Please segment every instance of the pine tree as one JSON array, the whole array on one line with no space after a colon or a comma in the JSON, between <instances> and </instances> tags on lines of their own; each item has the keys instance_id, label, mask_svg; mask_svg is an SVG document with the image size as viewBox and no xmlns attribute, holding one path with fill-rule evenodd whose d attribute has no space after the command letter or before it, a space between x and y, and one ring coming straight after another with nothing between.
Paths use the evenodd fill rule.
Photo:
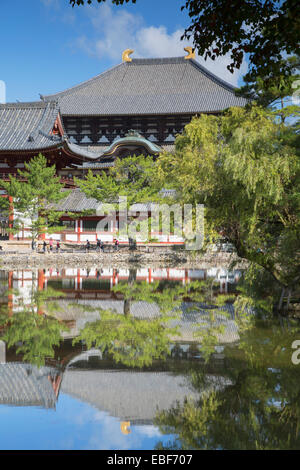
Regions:
<instances>
[{"instance_id":1,"label":"pine tree","mask_svg":"<svg viewBox=\"0 0 300 470\"><path fill-rule=\"evenodd\" d=\"M10 230L14 233L18 232L24 219L29 220L31 235L33 241L37 240L45 233L53 233L62 228L56 225L64 212L58 210L59 202L68 195L69 191L62 191L63 187L59 179L56 175L56 170L55 165L51 166L47 166L47 159L41 153L25 164L25 171L18 170L18 177L9 176L9 181L0 180L0 185L13 200L13 209L11 206L8 198L1 198L1 203L3 210L10 213L14 210L14 226Z\"/></svg>"}]
</instances>

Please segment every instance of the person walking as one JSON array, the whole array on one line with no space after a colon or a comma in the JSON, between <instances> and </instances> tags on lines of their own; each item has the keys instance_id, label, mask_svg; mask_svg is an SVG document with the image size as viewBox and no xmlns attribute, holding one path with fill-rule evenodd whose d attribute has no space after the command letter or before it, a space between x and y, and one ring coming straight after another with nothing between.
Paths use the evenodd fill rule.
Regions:
<instances>
[{"instance_id":1,"label":"person walking","mask_svg":"<svg viewBox=\"0 0 300 470\"><path fill-rule=\"evenodd\" d=\"M59 252L60 250L60 241L57 241L56 247L56 251Z\"/></svg>"},{"instance_id":2,"label":"person walking","mask_svg":"<svg viewBox=\"0 0 300 470\"><path fill-rule=\"evenodd\" d=\"M115 244L114 242L115 248L114 246L116 252L117 250L118 252L119 247L119 243L118 239L115 239Z\"/></svg>"},{"instance_id":3,"label":"person walking","mask_svg":"<svg viewBox=\"0 0 300 470\"><path fill-rule=\"evenodd\" d=\"M97 244L96 251L99 252L100 252L101 248L101 240L97 238Z\"/></svg>"},{"instance_id":4,"label":"person walking","mask_svg":"<svg viewBox=\"0 0 300 470\"><path fill-rule=\"evenodd\" d=\"M49 241L50 252L54 251L53 250L53 240L51 237Z\"/></svg>"},{"instance_id":5,"label":"person walking","mask_svg":"<svg viewBox=\"0 0 300 470\"><path fill-rule=\"evenodd\" d=\"M47 248L47 244L45 240L43 242L43 252L46 253Z\"/></svg>"},{"instance_id":6,"label":"person walking","mask_svg":"<svg viewBox=\"0 0 300 470\"><path fill-rule=\"evenodd\" d=\"M90 253L89 252L90 248L90 243L88 239L86 242L86 252Z\"/></svg>"}]
</instances>

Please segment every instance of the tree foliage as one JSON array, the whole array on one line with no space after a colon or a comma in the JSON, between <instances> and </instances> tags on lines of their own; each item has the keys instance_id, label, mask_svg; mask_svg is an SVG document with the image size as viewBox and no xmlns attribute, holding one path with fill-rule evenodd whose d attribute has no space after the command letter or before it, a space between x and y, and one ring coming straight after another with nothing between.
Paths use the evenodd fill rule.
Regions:
<instances>
[{"instance_id":1,"label":"tree foliage","mask_svg":"<svg viewBox=\"0 0 300 470\"><path fill-rule=\"evenodd\" d=\"M31 226L32 239L35 240L42 234L46 232L51 233L61 229L61 227L56 226L60 218L64 213L58 210L57 204L70 193L67 191L62 192L63 186L56 174L56 170L55 165L48 166L46 158L40 154L28 163L25 162L25 171L18 170L19 178L9 175L9 181L0 181L1 187L6 191L7 195L13 197L13 208L21 215L14 217L14 232L19 231L22 224L22 218L29 219ZM4 209L11 211L8 198L1 198L1 204Z\"/></svg>"},{"instance_id":2,"label":"tree foliage","mask_svg":"<svg viewBox=\"0 0 300 470\"><path fill-rule=\"evenodd\" d=\"M265 268L283 287L295 287L299 281L299 233L300 229L299 206L300 161L297 149L299 136L289 127L279 122L273 113L254 105L251 109L232 108L222 116L218 117L205 115L194 119L187 125L183 134L177 137L175 154L164 154L158 161L159 168L157 174L163 185L165 180L176 189L178 200L194 204L201 203L205 205L206 230L221 234L236 246L238 255Z\"/></svg>"},{"instance_id":3,"label":"tree foliage","mask_svg":"<svg viewBox=\"0 0 300 470\"><path fill-rule=\"evenodd\" d=\"M92 197L102 202L113 203L118 203L118 197L127 196L127 205L128 207L137 202L144 202L153 201L158 199L158 186L155 184L156 180L156 166L152 156L136 155L125 158L117 158L114 163L114 167L110 168L108 173L104 172L94 175L90 169L85 180L75 179L76 183L80 188L88 197Z\"/></svg>"},{"instance_id":4,"label":"tree foliage","mask_svg":"<svg viewBox=\"0 0 300 470\"><path fill-rule=\"evenodd\" d=\"M151 365L154 360L163 359L170 353L170 336L177 331L175 327L170 327L168 324L172 316L164 314L152 319L148 319L136 318L130 315L119 314L111 310L99 310L100 318L97 322L87 323L80 333L80 335L73 340L73 345L80 341L84 341L88 348L97 347L105 353L110 355L116 363L120 363L130 367L142 367Z\"/></svg>"},{"instance_id":5,"label":"tree foliage","mask_svg":"<svg viewBox=\"0 0 300 470\"><path fill-rule=\"evenodd\" d=\"M276 80L270 79L269 75L258 75L256 70L249 71L243 78L244 84L236 93L245 97L261 106L266 107L272 105L273 109L279 108L281 113L291 112L292 110L291 106L286 106L285 98L290 97L294 94L299 94L299 77L300 57L295 55L282 60L284 66L288 72L286 75L276 75ZM282 114L282 122L285 118L285 114Z\"/></svg>"}]
</instances>

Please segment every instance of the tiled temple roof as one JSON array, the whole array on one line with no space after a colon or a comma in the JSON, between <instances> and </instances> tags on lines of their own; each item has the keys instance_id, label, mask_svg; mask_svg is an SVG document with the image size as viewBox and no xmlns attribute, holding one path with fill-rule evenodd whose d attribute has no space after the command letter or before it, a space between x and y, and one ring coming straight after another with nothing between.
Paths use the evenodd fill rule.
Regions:
<instances>
[{"instance_id":1,"label":"tiled temple roof","mask_svg":"<svg viewBox=\"0 0 300 470\"><path fill-rule=\"evenodd\" d=\"M54 376L58 373L54 368L44 367L39 368L30 364L20 363L6 363L4 364L0 364L0 404L19 406L37 406L45 408L55 408L56 404L56 396L52 387L49 377Z\"/></svg>"},{"instance_id":2,"label":"tiled temple roof","mask_svg":"<svg viewBox=\"0 0 300 470\"><path fill-rule=\"evenodd\" d=\"M112 152L117 147L123 145L142 145L152 153L158 153L163 150L156 145L135 132L117 140L108 147L99 146L87 147L71 143L66 134L62 136L52 134L52 130L60 112L56 101L42 102L31 102L0 104L0 152L6 153L27 151L31 152L59 148L64 148L68 153L72 153L81 162L97 162L98 168L107 168L114 165L107 162L98 162L101 157L105 157L107 152Z\"/></svg>"},{"instance_id":3,"label":"tiled temple roof","mask_svg":"<svg viewBox=\"0 0 300 470\"><path fill-rule=\"evenodd\" d=\"M92 210L94 211L101 206L100 202L93 198L89 198L78 188L73 189L65 198L60 201L57 207L60 211L73 212L79 212L87 210Z\"/></svg>"},{"instance_id":4,"label":"tiled temple roof","mask_svg":"<svg viewBox=\"0 0 300 470\"><path fill-rule=\"evenodd\" d=\"M232 106L244 106L247 102L245 98L235 96L234 87L227 83L210 72L193 59L187 60L182 57L173 58L149 59L134 59L130 62L124 62L78 85L56 94L41 96L45 100L57 100L59 104L62 115L124 115L163 114L176 114L208 112L218 112Z\"/></svg>"},{"instance_id":5,"label":"tiled temple roof","mask_svg":"<svg viewBox=\"0 0 300 470\"><path fill-rule=\"evenodd\" d=\"M59 112L58 107L56 102L27 102L25 103L16 103L0 104L0 151L29 150L43 149L55 147L61 140L60 136L50 135Z\"/></svg>"},{"instance_id":6,"label":"tiled temple roof","mask_svg":"<svg viewBox=\"0 0 300 470\"><path fill-rule=\"evenodd\" d=\"M75 188L62 200L61 200L57 206L58 210L69 212L79 212L87 210L91 210L93 211L100 210L102 203L93 198L89 197L83 192L79 188ZM137 203L131 205L128 213L133 216L137 212L148 212L154 209L154 204L151 202L143 202ZM175 190L162 190L160 194L166 197L171 197L175 195ZM84 167L85 169L90 168L92 169L104 167L105 163L94 163L96 164L85 165ZM112 166L112 163L108 163L107 165ZM114 202L118 203L118 199Z\"/></svg>"},{"instance_id":7,"label":"tiled temple roof","mask_svg":"<svg viewBox=\"0 0 300 470\"><path fill-rule=\"evenodd\" d=\"M45 102L25 102L0 104L0 152L10 153L26 151L29 152L35 152L51 149L64 148L70 153L77 157L80 162L85 159L92 161L96 160L101 156L101 151L92 151L86 148L70 143L66 136L53 135L52 132L55 122L59 115L59 110L57 102L53 101Z\"/></svg>"}]
</instances>

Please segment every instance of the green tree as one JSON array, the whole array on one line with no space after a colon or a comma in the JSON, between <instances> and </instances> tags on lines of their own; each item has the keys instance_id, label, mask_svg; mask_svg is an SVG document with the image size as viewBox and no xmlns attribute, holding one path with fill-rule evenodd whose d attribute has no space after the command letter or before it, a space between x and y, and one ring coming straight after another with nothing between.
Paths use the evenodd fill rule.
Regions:
<instances>
[{"instance_id":1,"label":"green tree","mask_svg":"<svg viewBox=\"0 0 300 470\"><path fill-rule=\"evenodd\" d=\"M299 202L300 167L299 154L296 147L299 138L293 129L278 122L277 117L272 113L254 105L251 109L232 108L221 117L203 115L186 126L183 134L177 137L175 154L163 154L159 160L157 174L162 184L171 183L176 190L178 200L192 204L201 203L205 205L206 233L220 233L236 246L238 256L265 268L278 284L289 292L295 289L299 282L299 245L300 233Z\"/></svg>"},{"instance_id":2,"label":"green tree","mask_svg":"<svg viewBox=\"0 0 300 470\"><path fill-rule=\"evenodd\" d=\"M158 188L155 183L156 179L156 166L153 157L140 155L125 158L117 158L113 167L109 169L108 173L103 171L95 176L90 169L84 181L75 178L75 182L88 197L92 197L102 202L117 204L119 196L127 196L127 208L137 202L146 202L158 200Z\"/></svg>"},{"instance_id":3,"label":"green tree","mask_svg":"<svg viewBox=\"0 0 300 470\"><path fill-rule=\"evenodd\" d=\"M22 218L29 219L30 223L32 241L38 239L43 233L53 233L63 228L57 225L60 218L64 213L56 208L59 202L69 194L69 191L62 191L63 187L59 179L56 175L56 170L55 165L51 166L47 166L47 159L40 154L29 161L29 163L25 163L25 171L18 170L19 178L9 175L9 181L0 181L1 187L6 191L7 195L13 197L13 209L21 215L15 217L13 231L18 232L22 223ZM1 198L1 203L4 210L11 211L9 204L8 198Z\"/></svg>"},{"instance_id":4,"label":"green tree","mask_svg":"<svg viewBox=\"0 0 300 470\"><path fill-rule=\"evenodd\" d=\"M299 56L292 56L282 60L289 71L289 73L285 75L278 75L276 81L270 80L268 75L264 76L258 76L256 71L250 71L243 77L244 85L236 92L240 95L245 97L263 107L272 106L273 110L277 108L281 110L281 120L285 121L285 113L292 110L291 106L287 106L286 99L289 98L288 103L291 99L291 97L297 90L297 80L299 80L299 74L300 60Z\"/></svg>"},{"instance_id":5,"label":"green tree","mask_svg":"<svg viewBox=\"0 0 300 470\"><path fill-rule=\"evenodd\" d=\"M114 163L114 167L110 168L108 173L103 172L95 175L90 170L84 180L74 178L76 183L83 192L89 197L95 198L101 205L101 210L108 215L113 211L120 212L119 225L119 231L124 236L129 235L132 239L136 233L140 231L149 235L149 228L150 220L146 219L136 221L136 216L127 213L125 220L122 216L125 209L129 209L133 204L141 202L152 203L162 200L157 184L156 171L157 167L152 156L136 155L125 158L117 158ZM130 230L129 225L134 223L134 230ZM126 204L123 198L126 197Z\"/></svg>"}]
</instances>

